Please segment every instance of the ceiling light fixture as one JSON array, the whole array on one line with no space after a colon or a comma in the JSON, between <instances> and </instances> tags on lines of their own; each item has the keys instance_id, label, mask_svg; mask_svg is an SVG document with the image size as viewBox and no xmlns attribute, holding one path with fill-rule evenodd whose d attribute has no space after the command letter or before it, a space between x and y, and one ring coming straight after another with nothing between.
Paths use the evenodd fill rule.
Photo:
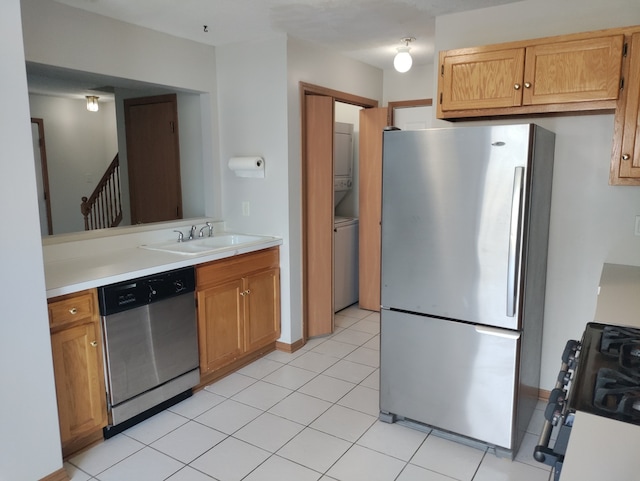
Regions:
<instances>
[{"instance_id":1,"label":"ceiling light fixture","mask_svg":"<svg viewBox=\"0 0 640 481\"><path fill-rule=\"evenodd\" d=\"M414 37L405 37L400 40L406 45L403 47L398 47L396 56L394 58L394 67L398 72L403 73L409 71L412 65L412 58L409 52L410 50L409 43L416 40Z\"/></svg>"},{"instance_id":2,"label":"ceiling light fixture","mask_svg":"<svg viewBox=\"0 0 640 481\"><path fill-rule=\"evenodd\" d=\"M87 104L86 106L87 110L93 112L97 112L99 109L98 101L99 97L95 96L86 96Z\"/></svg>"}]
</instances>

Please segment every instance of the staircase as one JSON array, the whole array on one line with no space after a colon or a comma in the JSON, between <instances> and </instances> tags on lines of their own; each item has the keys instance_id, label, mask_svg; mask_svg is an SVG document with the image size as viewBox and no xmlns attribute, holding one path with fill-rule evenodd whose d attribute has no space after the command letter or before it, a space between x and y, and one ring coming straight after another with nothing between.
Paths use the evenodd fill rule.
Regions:
<instances>
[{"instance_id":1,"label":"staircase","mask_svg":"<svg viewBox=\"0 0 640 481\"><path fill-rule=\"evenodd\" d=\"M82 197L81 210L84 220L84 226L85 230L92 230L118 226L122 220L121 190L120 183L120 167L118 153L114 158L96 187L90 197Z\"/></svg>"}]
</instances>

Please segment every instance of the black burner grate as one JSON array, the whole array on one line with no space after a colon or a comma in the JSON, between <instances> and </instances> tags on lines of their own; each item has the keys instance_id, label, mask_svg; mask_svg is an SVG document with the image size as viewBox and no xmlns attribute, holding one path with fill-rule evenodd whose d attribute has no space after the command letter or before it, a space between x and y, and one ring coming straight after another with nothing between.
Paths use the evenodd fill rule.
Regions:
<instances>
[{"instance_id":1,"label":"black burner grate","mask_svg":"<svg viewBox=\"0 0 640 481\"><path fill-rule=\"evenodd\" d=\"M598 408L611 413L615 413L634 420L640 420L640 377L628 375L616 370L607 368L600 368L596 378L596 384L594 392L594 405Z\"/></svg>"}]
</instances>

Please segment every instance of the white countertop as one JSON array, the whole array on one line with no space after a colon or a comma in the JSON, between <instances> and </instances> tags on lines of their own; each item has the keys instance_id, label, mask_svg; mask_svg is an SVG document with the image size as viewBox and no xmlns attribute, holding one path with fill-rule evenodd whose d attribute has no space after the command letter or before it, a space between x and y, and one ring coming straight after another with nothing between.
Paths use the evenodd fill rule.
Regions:
<instances>
[{"instance_id":1,"label":"white countertop","mask_svg":"<svg viewBox=\"0 0 640 481\"><path fill-rule=\"evenodd\" d=\"M640 327L640 267L614 264L604 264L599 285L599 292L594 320L599 323Z\"/></svg>"},{"instance_id":2,"label":"white countertop","mask_svg":"<svg viewBox=\"0 0 640 481\"><path fill-rule=\"evenodd\" d=\"M45 258L44 268L47 298L58 296L161 272L208 262L272 247L282 245L282 238L270 236L261 236L259 241L222 248L205 254L187 255L143 249L137 246L144 244L146 240L141 241L139 233L133 240L125 238L128 236L114 236L109 238L110 248L92 250L91 241L76 242L66 250L75 252L72 253L47 252L48 247L44 246ZM50 250L66 248L55 245L50 247ZM97 242L105 243L102 239ZM157 235L153 238L157 241Z\"/></svg>"},{"instance_id":3,"label":"white countertop","mask_svg":"<svg viewBox=\"0 0 640 481\"><path fill-rule=\"evenodd\" d=\"M638 450L640 443L640 426L582 412L577 412L574 421L561 474L560 481L632 481L640 479L640 458Z\"/></svg>"}]
</instances>

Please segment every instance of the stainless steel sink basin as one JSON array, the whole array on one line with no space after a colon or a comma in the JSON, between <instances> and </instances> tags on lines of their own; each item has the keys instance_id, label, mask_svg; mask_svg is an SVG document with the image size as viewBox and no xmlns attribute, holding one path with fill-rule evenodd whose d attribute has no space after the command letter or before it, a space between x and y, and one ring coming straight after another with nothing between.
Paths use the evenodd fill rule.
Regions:
<instances>
[{"instance_id":1,"label":"stainless steel sink basin","mask_svg":"<svg viewBox=\"0 0 640 481\"><path fill-rule=\"evenodd\" d=\"M185 255L200 255L216 251L264 242L273 239L272 237L241 234L222 234L211 237L198 238L181 242L169 242L160 244L146 245L140 245L142 249L161 251Z\"/></svg>"}]
</instances>

